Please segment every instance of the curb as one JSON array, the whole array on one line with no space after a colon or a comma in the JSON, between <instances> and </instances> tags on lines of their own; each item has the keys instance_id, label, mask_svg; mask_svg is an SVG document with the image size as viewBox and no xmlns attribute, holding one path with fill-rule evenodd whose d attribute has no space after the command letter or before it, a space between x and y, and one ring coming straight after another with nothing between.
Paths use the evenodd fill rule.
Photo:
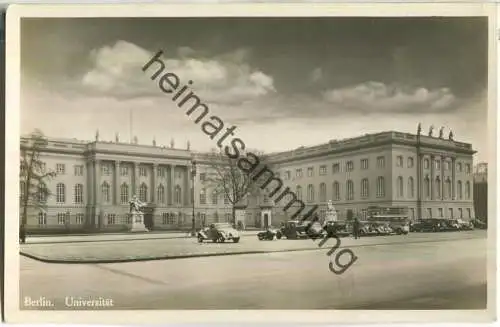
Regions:
<instances>
[{"instance_id":1,"label":"curb","mask_svg":"<svg viewBox=\"0 0 500 327\"><path fill-rule=\"evenodd\" d=\"M40 262L58 264L102 264L121 263L165 260L184 259L193 258L210 257L255 254L278 253L309 251L329 250L329 247L321 247L313 248L307 247L309 248L286 249L278 250L258 250L234 252L217 252L207 253L171 255L151 257L146 257L134 258L93 260L63 259L48 259L20 251L20 255ZM380 244L355 244L348 246L344 246L340 245L339 248L356 248L374 246L385 246L407 244L432 243L458 241L476 239L481 239L476 237L471 237L467 238L442 240L425 240L405 242L395 242Z\"/></svg>"}]
</instances>

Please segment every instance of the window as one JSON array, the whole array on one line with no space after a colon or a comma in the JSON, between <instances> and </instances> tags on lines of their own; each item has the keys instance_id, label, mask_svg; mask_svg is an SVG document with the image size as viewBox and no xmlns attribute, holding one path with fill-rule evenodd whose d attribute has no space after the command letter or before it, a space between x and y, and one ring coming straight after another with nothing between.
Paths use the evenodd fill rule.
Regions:
<instances>
[{"instance_id":1,"label":"window","mask_svg":"<svg viewBox=\"0 0 500 327\"><path fill-rule=\"evenodd\" d=\"M75 165L74 168L74 175L77 176L83 176L83 168L85 168L81 165Z\"/></svg>"},{"instance_id":2,"label":"window","mask_svg":"<svg viewBox=\"0 0 500 327\"><path fill-rule=\"evenodd\" d=\"M314 200L314 186L310 184L308 186L307 194L308 192L307 196L308 202L313 202Z\"/></svg>"},{"instance_id":3,"label":"window","mask_svg":"<svg viewBox=\"0 0 500 327\"><path fill-rule=\"evenodd\" d=\"M212 204L216 205L218 202L218 193L216 191L212 191L211 195L212 203Z\"/></svg>"},{"instance_id":4,"label":"window","mask_svg":"<svg viewBox=\"0 0 500 327\"><path fill-rule=\"evenodd\" d=\"M307 171L308 177L312 177L314 173L314 171L313 167L308 167Z\"/></svg>"},{"instance_id":5,"label":"window","mask_svg":"<svg viewBox=\"0 0 500 327\"><path fill-rule=\"evenodd\" d=\"M470 199L471 193L470 187L470 183L471 182L467 181L465 187L465 197L468 201Z\"/></svg>"},{"instance_id":6,"label":"window","mask_svg":"<svg viewBox=\"0 0 500 327\"><path fill-rule=\"evenodd\" d=\"M57 216L57 220L59 225L63 225L66 224L66 214L64 213L58 213Z\"/></svg>"},{"instance_id":7,"label":"window","mask_svg":"<svg viewBox=\"0 0 500 327\"><path fill-rule=\"evenodd\" d=\"M289 171L285 171L284 175L284 179L286 180L290 180L291 178L291 172Z\"/></svg>"},{"instance_id":8,"label":"window","mask_svg":"<svg viewBox=\"0 0 500 327\"><path fill-rule=\"evenodd\" d=\"M167 225L168 219L169 214L167 213L162 213L161 215L162 219L162 223L163 225Z\"/></svg>"},{"instance_id":9,"label":"window","mask_svg":"<svg viewBox=\"0 0 500 327\"><path fill-rule=\"evenodd\" d=\"M424 189L425 197L428 198L430 197L430 181L428 175L424 180Z\"/></svg>"},{"instance_id":10,"label":"window","mask_svg":"<svg viewBox=\"0 0 500 327\"><path fill-rule=\"evenodd\" d=\"M404 188L403 177L401 176L400 175L397 179L397 194L400 198L404 197Z\"/></svg>"},{"instance_id":11,"label":"window","mask_svg":"<svg viewBox=\"0 0 500 327\"><path fill-rule=\"evenodd\" d=\"M326 185L325 183L321 183L319 189L319 198L320 202L326 202Z\"/></svg>"},{"instance_id":12,"label":"window","mask_svg":"<svg viewBox=\"0 0 500 327\"><path fill-rule=\"evenodd\" d=\"M340 199L340 184L338 182L334 182L333 185L333 198L335 201L339 201Z\"/></svg>"},{"instance_id":13,"label":"window","mask_svg":"<svg viewBox=\"0 0 500 327\"><path fill-rule=\"evenodd\" d=\"M462 182L458 181L457 185L457 189L458 199L460 200L464 199L463 198Z\"/></svg>"},{"instance_id":14,"label":"window","mask_svg":"<svg viewBox=\"0 0 500 327\"><path fill-rule=\"evenodd\" d=\"M424 162L424 169L429 169L429 159L425 159Z\"/></svg>"},{"instance_id":15,"label":"window","mask_svg":"<svg viewBox=\"0 0 500 327\"><path fill-rule=\"evenodd\" d=\"M403 156L397 156L396 161L397 168L398 167L403 167Z\"/></svg>"},{"instance_id":16,"label":"window","mask_svg":"<svg viewBox=\"0 0 500 327\"><path fill-rule=\"evenodd\" d=\"M365 170L369 168L368 163L368 159L361 159L361 169L365 169Z\"/></svg>"},{"instance_id":17,"label":"window","mask_svg":"<svg viewBox=\"0 0 500 327\"><path fill-rule=\"evenodd\" d=\"M437 199L441 197L441 181L439 177L437 177L435 181L435 185L436 189L435 191L435 195Z\"/></svg>"},{"instance_id":18,"label":"window","mask_svg":"<svg viewBox=\"0 0 500 327\"><path fill-rule=\"evenodd\" d=\"M302 169L296 169L296 177L298 178L302 177Z\"/></svg>"},{"instance_id":19,"label":"window","mask_svg":"<svg viewBox=\"0 0 500 327\"><path fill-rule=\"evenodd\" d=\"M226 205L230 203L229 198L227 194L224 194L224 204L226 204Z\"/></svg>"},{"instance_id":20,"label":"window","mask_svg":"<svg viewBox=\"0 0 500 327\"><path fill-rule=\"evenodd\" d=\"M449 218L452 219L454 218L454 215L453 208L449 208L448 210Z\"/></svg>"},{"instance_id":21,"label":"window","mask_svg":"<svg viewBox=\"0 0 500 327\"><path fill-rule=\"evenodd\" d=\"M65 164L56 164L56 173L59 175L64 175L65 173Z\"/></svg>"},{"instance_id":22,"label":"window","mask_svg":"<svg viewBox=\"0 0 500 327\"><path fill-rule=\"evenodd\" d=\"M59 203L65 203L65 185L62 183L58 183L56 186L56 202Z\"/></svg>"},{"instance_id":23,"label":"window","mask_svg":"<svg viewBox=\"0 0 500 327\"><path fill-rule=\"evenodd\" d=\"M110 175L110 168L109 164L107 164L103 163L101 166L101 171L104 176L106 176Z\"/></svg>"},{"instance_id":24,"label":"window","mask_svg":"<svg viewBox=\"0 0 500 327\"><path fill-rule=\"evenodd\" d=\"M443 208L438 208L438 214L440 218L443 218Z\"/></svg>"},{"instance_id":25,"label":"window","mask_svg":"<svg viewBox=\"0 0 500 327\"><path fill-rule=\"evenodd\" d=\"M85 217L83 213L79 213L77 214L76 215L76 224L82 225L83 223L84 225L84 219L85 221L84 217Z\"/></svg>"},{"instance_id":26,"label":"window","mask_svg":"<svg viewBox=\"0 0 500 327\"><path fill-rule=\"evenodd\" d=\"M336 163L334 165L333 163L332 170L334 174L336 173L339 173L340 171L340 164Z\"/></svg>"},{"instance_id":27,"label":"window","mask_svg":"<svg viewBox=\"0 0 500 327\"><path fill-rule=\"evenodd\" d=\"M458 172L462 172L463 166L462 168L462 163L457 163L457 168Z\"/></svg>"},{"instance_id":28,"label":"window","mask_svg":"<svg viewBox=\"0 0 500 327\"><path fill-rule=\"evenodd\" d=\"M175 214L171 213L164 213L166 219L164 219L164 224L171 225L175 225L176 223L176 219Z\"/></svg>"},{"instance_id":29,"label":"window","mask_svg":"<svg viewBox=\"0 0 500 327\"><path fill-rule=\"evenodd\" d=\"M143 177L147 177L147 171L146 167L140 167L139 170L139 175Z\"/></svg>"},{"instance_id":30,"label":"window","mask_svg":"<svg viewBox=\"0 0 500 327\"><path fill-rule=\"evenodd\" d=\"M42 181L38 186L38 198L39 202L43 203L47 201L48 190L47 190L46 186Z\"/></svg>"},{"instance_id":31,"label":"window","mask_svg":"<svg viewBox=\"0 0 500 327\"><path fill-rule=\"evenodd\" d=\"M462 219L463 217L463 209L461 208L458 209L459 213L459 218Z\"/></svg>"},{"instance_id":32,"label":"window","mask_svg":"<svg viewBox=\"0 0 500 327\"><path fill-rule=\"evenodd\" d=\"M470 164L466 164L465 166L465 170L466 174L470 174L471 172L471 168Z\"/></svg>"},{"instance_id":33,"label":"window","mask_svg":"<svg viewBox=\"0 0 500 327\"><path fill-rule=\"evenodd\" d=\"M428 218L432 218L432 208L428 208L427 211Z\"/></svg>"},{"instance_id":34,"label":"window","mask_svg":"<svg viewBox=\"0 0 500 327\"><path fill-rule=\"evenodd\" d=\"M363 178L361 182L361 197L363 198L367 198L369 195L369 182L367 178Z\"/></svg>"},{"instance_id":35,"label":"window","mask_svg":"<svg viewBox=\"0 0 500 327\"><path fill-rule=\"evenodd\" d=\"M108 225L112 225L116 224L116 214L114 214L108 213L107 216L107 223Z\"/></svg>"},{"instance_id":36,"label":"window","mask_svg":"<svg viewBox=\"0 0 500 327\"><path fill-rule=\"evenodd\" d=\"M121 176L128 176L128 167L124 166L126 167L120 167L120 170Z\"/></svg>"},{"instance_id":37,"label":"window","mask_svg":"<svg viewBox=\"0 0 500 327\"><path fill-rule=\"evenodd\" d=\"M105 203L109 203L110 201L110 185L106 182L104 182L101 187L102 199L103 202Z\"/></svg>"},{"instance_id":38,"label":"window","mask_svg":"<svg viewBox=\"0 0 500 327\"><path fill-rule=\"evenodd\" d=\"M445 188L446 190L445 197L450 198L452 198L452 186L451 182L449 178L448 177L445 183Z\"/></svg>"},{"instance_id":39,"label":"window","mask_svg":"<svg viewBox=\"0 0 500 327\"><path fill-rule=\"evenodd\" d=\"M157 192L157 203L164 204L165 202L165 189L163 185L161 183L158 187Z\"/></svg>"},{"instance_id":40,"label":"window","mask_svg":"<svg viewBox=\"0 0 500 327\"><path fill-rule=\"evenodd\" d=\"M414 166L414 158L412 157L408 157L407 162L408 169L409 168L413 168Z\"/></svg>"},{"instance_id":41,"label":"window","mask_svg":"<svg viewBox=\"0 0 500 327\"><path fill-rule=\"evenodd\" d=\"M77 204L82 204L83 202L83 185L81 184L76 184L74 187L74 203Z\"/></svg>"},{"instance_id":42,"label":"window","mask_svg":"<svg viewBox=\"0 0 500 327\"><path fill-rule=\"evenodd\" d=\"M301 186L297 186L296 189L296 195L298 200L302 200L302 190Z\"/></svg>"},{"instance_id":43,"label":"window","mask_svg":"<svg viewBox=\"0 0 500 327\"><path fill-rule=\"evenodd\" d=\"M380 198L381 197L385 197L385 181L384 177L380 176L378 177L377 178L377 189L376 196Z\"/></svg>"},{"instance_id":44,"label":"window","mask_svg":"<svg viewBox=\"0 0 500 327\"><path fill-rule=\"evenodd\" d=\"M354 165L353 161L348 161L346 164L346 171L349 172L353 170L354 169Z\"/></svg>"},{"instance_id":45,"label":"window","mask_svg":"<svg viewBox=\"0 0 500 327\"><path fill-rule=\"evenodd\" d=\"M38 225L46 225L47 223L47 216L45 212L39 212L38 215Z\"/></svg>"},{"instance_id":46,"label":"window","mask_svg":"<svg viewBox=\"0 0 500 327\"><path fill-rule=\"evenodd\" d=\"M409 177L408 182L408 187L407 194L408 198L413 198L414 196L414 181L413 177Z\"/></svg>"},{"instance_id":47,"label":"window","mask_svg":"<svg viewBox=\"0 0 500 327\"><path fill-rule=\"evenodd\" d=\"M206 204L206 191L207 190L203 189L201 190L200 191L199 198L200 204Z\"/></svg>"},{"instance_id":48,"label":"window","mask_svg":"<svg viewBox=\"0 0 500 327\"><path fill-rule=\"evenodd\" d=\"M449 161L445 161L445 169L447 170L451 170L451 162Z\"/></svg>"},{"instance_id":49,"label":"window","mask_svg":"<svg viewBox=\"0 0 500 327\"><path fill-rule=\"evenodd\" d=\"M381 156L377 157L377 168L385 168L385 158L384 156Z\"/></svg>"},{"instance_id":50,"label":"window","mask_svg":"<svg viewBox=\"0 0 500 327\"><path fill-rule=\"evenodd\" d=\"M206 179L206 173L201 173L199 174L200 180L201 181L205 181Z\"/></svg>"},{"instance_id":51,"label":"window","mask_svg":"<svg viewBox=\"0 0 500 327\"><path fill-rule=\"evenodd\" d=\"M471 211L471 209L469 208L467 208L468 217L469 219L472 218Z\"/></svg>"},{"instance_id":52,"label":"window","mask_svg":"<svg viewBox=\"0 0 500 327\"><path fill-rule=\"evenodd\" d=\"M326 175L327 173L327 167L326 165L322 165L321 167L320 165L319 171L319 175Z\"/></svg>"},{"instance_id":53,"label":"window","mask_svg":"<svg viewBox=\"0 0 500 327\"><path fill-rule=\"evenodd\" d=\"M439 160L435 160L435 166L436 170L440 170L441 168L441 164Z\"/></svg>"},{"instance_id":54,"label":"window","mask_svg":"<svg viewBox=\"0 0 500 327\"><path fill-rule=\"evenodd\" d=\"M144 183L143 182L140 186L139 191L139 200L143 202L148 202L148 196L147 191L148 193L148 188L146 184Z\"/></svg>"},{"instance_id":55,"label":"window","mask_svg":"<svg viewBox=\"0 0 500 327\"><path fill-rule=\"evenodd\" d=\"M348 180L346 184L346 188L347 192L346 196L346 200L353 200L354 198L354 183L350 180Z\"/></svg>"},{"instance_id":56,"label":"window","mask_svg":"<svg viewBox=\"0 0 500 327\"><path fill-rule=\"evenodd\" d=\"M123 183L120 187L120 198L121 204L127 204L129 201L129 188L127 184L125 183Z\"/></svg>"}]
</instances>

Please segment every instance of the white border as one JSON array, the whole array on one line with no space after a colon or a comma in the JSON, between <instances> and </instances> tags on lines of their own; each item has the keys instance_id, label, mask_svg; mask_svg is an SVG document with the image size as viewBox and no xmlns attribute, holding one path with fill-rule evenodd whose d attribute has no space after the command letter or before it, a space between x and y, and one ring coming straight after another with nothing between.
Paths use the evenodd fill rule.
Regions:
<instances>
[{"instance_id":1,"label":"white border","mask_svg":"<svg viewBox=\"0 0 500 327\"><path fill-rule=\"evenodd\" d=\"M416 4L346 3L338 4L312 3L275 4L256 3L252 4L225 4L119 5L10 5L7 11L6 28L6 153L5 231L5 318L8 323L93 323L127 324L166 323L173 324L186 323L301 323L305 324L322 323L425 322L490 322L496 318L496 220L496 145L496 32L496 10L494 3L452 3ZM20 120L20 17L207 17L211 16L227 17L232 16L253 17L318 16L465 16L489 16L489 76L488 81L489 107L488 116L490 136L489 153L489 209L490 225L488 231L488 310L455 310L411 311L353 310L349 311L335 310L253 310L235 311L229 310L159 311L122 310L116 311L37 311L19 310L19 270L18 221L19 214L18 195Z\"/></svg>"}]
</instances>

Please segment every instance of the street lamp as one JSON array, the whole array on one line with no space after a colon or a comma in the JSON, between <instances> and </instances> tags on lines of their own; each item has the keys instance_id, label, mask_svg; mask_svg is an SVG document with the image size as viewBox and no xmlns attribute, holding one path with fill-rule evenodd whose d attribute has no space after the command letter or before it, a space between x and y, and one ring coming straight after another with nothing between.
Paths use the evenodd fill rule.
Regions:
<instances>
[{"instance_id":1,"label":"street lamp","mask_svg":"<svg viewBox=\"0 0 500 327\"><path fill-rule=\"evenodd\" d=\"M192 192L191 196L192 202L192 227L191 236L195 236L196 235L195 224L195 187L196 167L196 161L192 159L191 166L191 170L192 188Z\"/></svg>"}]
</instances>

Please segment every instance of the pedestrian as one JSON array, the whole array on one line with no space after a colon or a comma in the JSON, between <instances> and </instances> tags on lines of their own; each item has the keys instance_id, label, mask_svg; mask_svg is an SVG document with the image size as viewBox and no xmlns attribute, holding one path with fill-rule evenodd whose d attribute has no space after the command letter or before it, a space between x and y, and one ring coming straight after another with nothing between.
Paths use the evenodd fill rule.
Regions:
<instances>
[{"instance_id":1,"label":"pedestrian","mask_svg":"<svg viewBox=\"0 0 500 327\"><path fill-rule=\"evenodd\" d=\"M357 216L354 220L353 225L353 234L355 239L358 239L359 237L359 232L360 224L358 219Z\"/></svg>"}]
</instances>

